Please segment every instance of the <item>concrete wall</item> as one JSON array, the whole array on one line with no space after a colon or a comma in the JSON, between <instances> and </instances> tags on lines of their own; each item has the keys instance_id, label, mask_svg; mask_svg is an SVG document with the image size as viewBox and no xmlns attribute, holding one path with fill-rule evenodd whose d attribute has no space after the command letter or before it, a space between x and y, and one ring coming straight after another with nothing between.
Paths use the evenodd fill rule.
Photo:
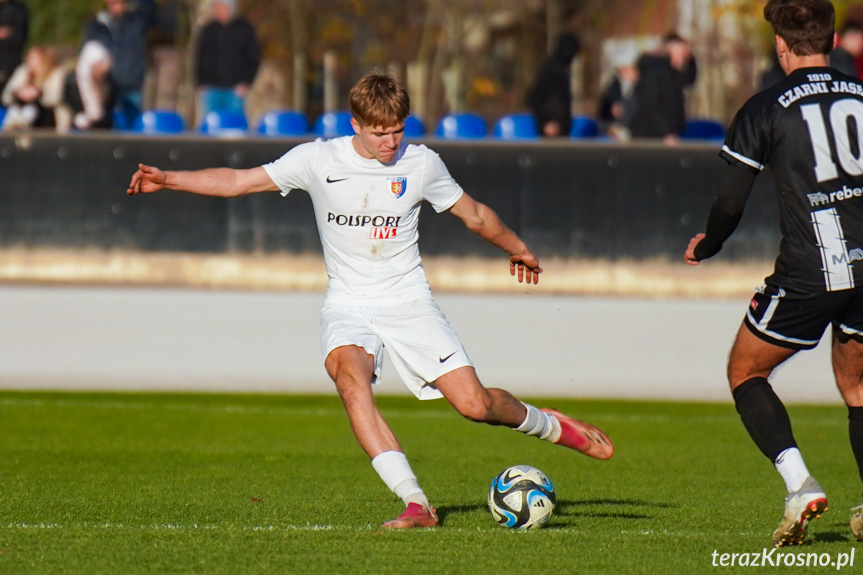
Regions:
<instances>
[{"instance_id":1,"label":"concrete wall","mask_svg":"<svg viewBox=\"0 0 863 575\"><path fill-rule=\"evenodd\" d=\"M163 138L109 134L58 136L0 136L0 247L53 248L95 248L213 253L320 253L320 245L307 194L294 192L285 200L277 194L261 194L227 201L181 193L165 193L147 197L127 197L124 192L138 161L174 170L222 166L247 169L273 160L303 140L201 138L189 135ZM657 145L565 142L456 142L429 140L424 142L440 154L453 175L472 196L494 208L508 225L521 234L538 254L568 258L637 261L680 258L681 248L703 225L726 164L717 157L718 146L690 144L672 148ZM740 228L723 252L727 261L764 261L773 259L778 245L777 215L770 177L760 175ZM497 255L496 251L468 233L454 217L425 207L421 227L421 251L428 255Z\"/></svg>"}]
</instances>

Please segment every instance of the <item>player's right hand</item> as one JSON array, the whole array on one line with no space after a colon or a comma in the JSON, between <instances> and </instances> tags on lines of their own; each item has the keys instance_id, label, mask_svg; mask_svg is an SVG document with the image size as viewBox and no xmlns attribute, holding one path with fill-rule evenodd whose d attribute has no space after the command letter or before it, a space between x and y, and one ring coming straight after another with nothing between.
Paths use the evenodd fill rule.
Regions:
<instances>
[{"instance_id":1,"label":"player's right hand","mask_svg":"<svg viewBox=\"0 0 863 575\"><path fill-rule=\"evenodd\" d=\"M138 169L132 177L130 184L127 190L127 195L134 195L140 193L149 193L156 192L165 188L167 183L167 176L163 171L155 167L139 164Z\"/></svg>"},{"instance_id":2,"label":"player's right hand","mask_svg":"<svg viewBox=\"0 0 863 575\"><path fill-rule=\"evenodd\" d=\"M686 263L693 266L697 265L701 262L695 258L695 254L694 252L696 247L705 236L705 233L699 233L691 239L687 248L684 255L684 259Z\"/></svg>"},{"instance_id":3,"label":"player's right hand","mask_svg":"<svg viewBox=\"0 0 863 575\"><path fill-rule=\"evenodd\" d=\"M523 254L517 255L512 255L510 259L510 270L512 276L516 276L519 283L525 282L529 284L538 284L539 280L539 274L543 271L539 266L538 260L530 251Z\"/></svg>"}]
</instances>

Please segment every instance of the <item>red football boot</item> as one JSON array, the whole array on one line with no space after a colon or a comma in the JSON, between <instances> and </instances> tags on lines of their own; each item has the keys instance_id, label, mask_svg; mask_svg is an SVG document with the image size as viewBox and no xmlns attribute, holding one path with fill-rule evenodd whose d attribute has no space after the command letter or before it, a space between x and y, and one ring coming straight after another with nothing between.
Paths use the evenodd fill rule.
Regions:
<instances>
[{"instance_id":1,"label":"red football boot","mask_svg":"<svg viewBox=\"0 0 863 575\"><path fill-rule=\"evenodd\" d=\"M398 529L419 527L424 528L434 527L438 525L438 520L434 508L426 508L422 505L417 503L409 503L404 512L397 518L387 521L381 525L385 528Z\"/></svg>"},{"instance_id":2,"label":"red football boot","mask_svg":"<svg viewBox=\"0 0 863 575\"><path fill-rule=\"evenodd\" d=\"M553 409L544 408L540 410L552 415L560 422L561 430L561 436L555 443L578 451L586 455L603 460L609 459L614 454L614 448L611 441L602 430L588 423L573 419Z\"/></svg>"}]
</instances>

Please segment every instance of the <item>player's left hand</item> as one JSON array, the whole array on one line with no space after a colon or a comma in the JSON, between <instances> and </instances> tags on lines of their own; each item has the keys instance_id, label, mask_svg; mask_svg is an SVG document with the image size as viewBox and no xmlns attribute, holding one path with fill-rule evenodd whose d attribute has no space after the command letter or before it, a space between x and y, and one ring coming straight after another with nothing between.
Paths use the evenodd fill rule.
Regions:
<instances>
[{"instance_id":1,"label":"player's left hand","mask_svg":"<svg viewBox=\"0 0 863 575\"><path fill-rule=\"evenodd\" d=\"M532 254L528 252L520 255L512 255L510 259L510 267L511 275L516 276L517 272L517 278L519 283L538 284L539 280L539 274L543 271L539 266L538 259Z\"/></svg>"},{"instance_id":2,"label":"player's left hand","mask_svg":"<svg viewBox=\"0 0 863 575\"><path fill-rule=\"evenodd\" d=\"M694 252L696 247L705 236L705 233L699 233L691 239L687 248L684 255L684 259L687 264L694 266L699 265L700 261L696 259Z\"/></svg>"},{"instance_id":3,"label":"player's left hand","mask_svg":"<svg viewBox=\"0 0 863 575\"><path fill-rule=\"evenodd\" d=\"M163 171L155 167L139 164L138 169L133 175L127 191L127 195L133 195L141 193L152 193L164 189L167 185L167 176Z\"/></svg>"}]
</instances>

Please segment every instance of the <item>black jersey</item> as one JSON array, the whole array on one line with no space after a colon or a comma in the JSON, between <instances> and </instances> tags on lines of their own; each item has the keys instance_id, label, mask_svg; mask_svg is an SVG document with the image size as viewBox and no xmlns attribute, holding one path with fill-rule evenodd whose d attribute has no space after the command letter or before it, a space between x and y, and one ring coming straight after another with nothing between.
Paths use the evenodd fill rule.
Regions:
<instances>
[{"instance_id":1,"label":"black jersey","mask_svg":"<svg viewBox=\"0 0 863 575\"><path fill-rule=\"evenodd\" d=\"M778 196L782 239L774 273L769 279L780 286L809 291L816 290L837 291L863 285L863 83L829 68L807 68L794 71L785 80L750 99L737 114L729 130L721 155L727 161L756 172L770 166Z\"/></svg>"}]
</instances>

